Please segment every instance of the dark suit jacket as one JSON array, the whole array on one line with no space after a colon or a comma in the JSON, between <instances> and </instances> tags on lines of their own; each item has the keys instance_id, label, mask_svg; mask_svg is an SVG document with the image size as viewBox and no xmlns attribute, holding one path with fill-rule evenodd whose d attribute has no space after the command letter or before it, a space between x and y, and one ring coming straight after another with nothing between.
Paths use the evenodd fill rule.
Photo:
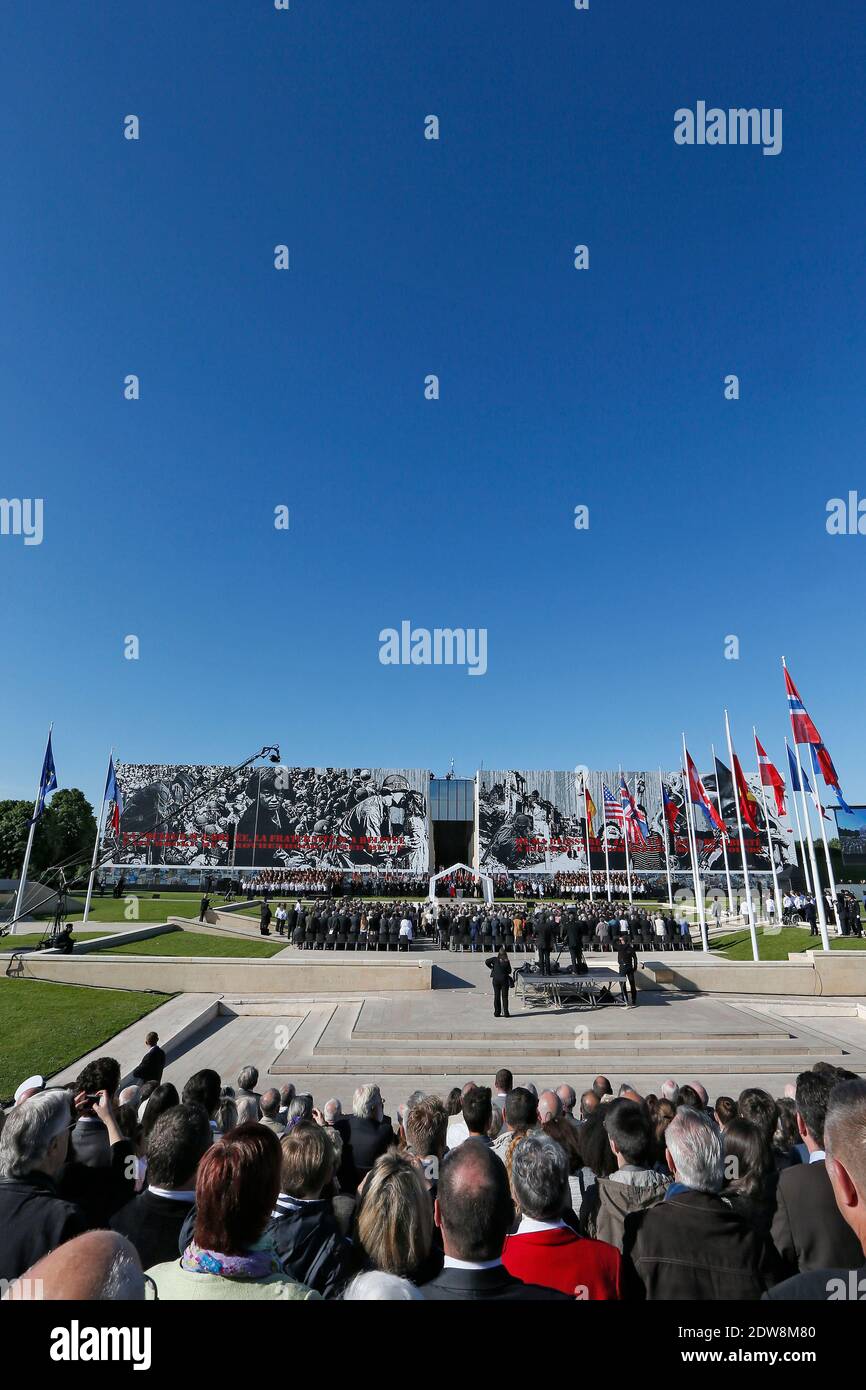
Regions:
<instances>
[{"instance_id":1,"label":"dark suit jacket","mask_svg":"<svg viewBox=\"0 0 866 1390\"><path fill-rule=\"evenodd\" d=\"M531 1301L538 1300L561 1301L575 1301L567 1295L556 1290L522 1282L509 1274L503 1265L481 1270L445 1268L432 1280L420 1286L425 1299L437 1301L484 1300Z\"/></svg>"},{"instance_id":2,"label":"dark suit jacket","mask_svg":"<svg viewBox=\"0 0 866 1390\"><path fill-rule=\"evenodd\" d=\"M353 1192L361 1180L373 1166L377 1158L396 1145L396 1137L389 1120L385 1119L380 1123L352 1115L341 1117L342 1122L339 1131L344 1139L339 1178L341 1190Z\"/></svg>"},{"instance_id":3,"label":"dark suit jacket","mask_svg":"<svg viewBox=\"0 0 866 1390\"><path fill-rule=\"evenodd\" d=\"M55 1183L44 1174L33 1172L21 1179L0 1179L0 1278L11 1280L23 1274L30 1266L57 1246L85 1231L88 1225L85 1215L76 1205L60 1199Z\"/></svg>"},{"instance_id":4,"label":"dark suit jacket","mask_svg":"<svg viewBox=\"0 0 866 1390\"><path fill-rule=\"evenodd\" d=\"M145 1189L114 1214L109 1224L111 1229L125 1235L136 1248L144 1271L156 1264L177 1259L180 1233L184 1222L193 1206L192 1201L182 1201L156 1195Z\"/></svg>"},{"instance_id":5,"label":"dark suit jacket","mask_svg":"<svg viewBox=\"0 0 866 1390\"><path fill-rule=\"evenodd\" d=\"M156 1045L146 1053L137 1067L132 1074L134 1079L142 1083L153 1080L160 1085L165 1065L165 1051Z\"/></svg>"},{"instance_id":6,"label":"dark suit jacket","mask_svg":"<svg viewBox=\"0 0 866 1390\"><path fill-rule=\"evenodd\" d=\"M771 1289L763 1296L765 1300L792 1301L862 1301L866 1294L866 1264L857 1269L836 1268L816 1270L794 1276Z\"/></svg>"},{"instance_id":7,"label":"dark suit jacket","mask_svg":"<svg viewBox=\"0 0 866 1390\"><path fill-rule=\"evenodd\" d=\"M100 1120L95 1121L79 1119L71 1131L70 1138L69 1159L88 1167L103 1168L110 1166L111 1156L111 1148L107 1130Z\"/></svg>"},{"instance_id":8,"label":"dark suit jacket","mask_svg":"<svg viewBox=\"0 0 866 1390\"><path fill-rule=\"evenodd\" d=\"M625 1216L623 1254L631 1259L649 1300L697 1300L710 1301L760 1298L766 1287L764 1268L764 1241L759 1232L747 1225L721 1196L692 1190L682 1190L649 1208Z\"/></svg>"},{"instance_id":9,"label":"dark suit jacket","mask_svg":"<svg viewBox=\"0 0 866 1390\"><path fill-rule=\"evenodd\" d=\"M786 1275L838 1267L852 1269L862 1264L863 1253L855 1235L838 1211L824 1160L796 1165L781 1172L778 1179L776 1207L771 1229L772 1239Z\"/></svg>"}]
</instances>

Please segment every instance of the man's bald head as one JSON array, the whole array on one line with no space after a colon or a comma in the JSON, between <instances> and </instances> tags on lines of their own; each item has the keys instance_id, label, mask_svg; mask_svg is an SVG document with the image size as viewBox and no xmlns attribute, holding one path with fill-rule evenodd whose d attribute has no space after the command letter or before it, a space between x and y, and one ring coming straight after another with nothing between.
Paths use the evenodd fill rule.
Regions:
<instances>
[{"instance_id":1,"label":"man's bald head","mask_svg":"<svg viewBox=\"0 0 866 1390\"><path fill-rule=\"evenodd\" d=\"M592 1090L600 1100L603 1096L612 1095L612 1087L609 1079L599 1074L595 1079L593 1083Z\"/></svg>"},{"instance_id":2,"label":"man's bald head","mask_svg":"<svg viewBox=\"0 0 866 1390\"><path fill-rule=\"evenodd\" d=\"M538 1118L542 1125L559 1118L562 1113L562 1103L558 1094L551 1090L543 1090L539 1098L538 1107Z\"/></svg>"},{"instance_id":3,"label":"man's bald head","mask_svg":"<svg viewBox=\"0 0 866 1390\"><path fill-rule=\"evenodd\" d=\"M470 1138L446 1156L440 1167L434 1218L442 1232L445 1254L454 1258L477 1262L498 1259L514 1217L514 1212L505 1165L481 1139Z\"/></svg>"},{"instance_id":4,"label":"man's bald head","mask_svg":"<svg viewBox=\"0 0 866 1390\"><path fill-rule=\"evenodd\" d=\"M110 1230L90 1231L61 1245L38 1261L10 1286L6 1299L20 1301L37 1297L46 1301L143 1301L145 1296L143 1271L136 1250L124 1236Z\"/></svg>"},{"instance_id":5,"label":"man's bald head","mask_svg":"<svg viewBox=\"0 0 866 1390\"><path fill-rule=\"evenodd\" d=\"M599 1098L593 1090L587 1090L581 1097L580 1105L581 1117L586 1120L599 1106Z\"/></svg>"}]
</instances>

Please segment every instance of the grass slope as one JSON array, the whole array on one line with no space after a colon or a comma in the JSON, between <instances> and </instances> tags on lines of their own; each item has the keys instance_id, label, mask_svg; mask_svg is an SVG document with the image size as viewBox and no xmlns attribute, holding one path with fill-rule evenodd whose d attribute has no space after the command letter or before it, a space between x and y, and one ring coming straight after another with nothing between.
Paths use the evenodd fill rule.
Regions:
<instances>
[{"instance_id":1,"label":"grass slope","mask_svg":"<svg viewBox=\"0 0 866 1390\"><path fill-rule=\"evenodd\" d=\"M759 958L763 960L787 960L789 953L801 952L811 949L822 949L820 937L811 937L807 929L794 927L784 927L778 932L768 933L762 929L757 930ZM747 929L730 935L717 938L711 942L711 949L730 960L739 961L751 961L753 957L750 934ZM866 939L850 937L830 937L831 950L866 950Z\"/></svg>"},{"instance_id":2,"label":"grass slope","mask_svg":"<svg viewBox=\"0 0 866 1390\"><path fill-rule=\"evenodd\" d=\"M0 974L0 1097L11 1098L17 1085L29 1075L38 1072L48 1076L70 1064L166 1002L172 996L165 994L104 990L25 979L9 979Z\"/></svg>"},{"instance_id":3,"label":"grass slope","mask_svg":"<svg viewBox=\"0 0 866 1390\"><path fill-rule=\"evenodd\" d=\"M177 929L146 939L113 946L101 954L108 956L125 955L222 957L268 958L285 949L287 943L283 940L273 942L259 938L222 937L201 933L189 932Z\"/></svg>"}]
</instances>

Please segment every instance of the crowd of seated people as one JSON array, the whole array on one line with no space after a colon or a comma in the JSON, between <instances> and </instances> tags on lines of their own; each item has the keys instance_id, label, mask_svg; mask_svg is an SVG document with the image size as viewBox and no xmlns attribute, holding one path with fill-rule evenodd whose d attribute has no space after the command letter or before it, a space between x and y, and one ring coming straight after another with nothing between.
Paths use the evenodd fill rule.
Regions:
<instances>
[{"instance_id":1,"label":"crowd of seated people","mask_svg":"<svg viewBox=\"0 0 866 1390\"><path fill-rule=\"evenodd\" d=\"M442 949L471 952L500 950L528 953L537 950L539 935L549 930L548 944L554 949L566 946L583 951L616 951L623 936L638 950L690 950L694 946L686 912L663 909L648 911L626 902L555 906L529 908L523 903L481 905L476 902L429 903L366 901L346 898L341 901L278 903L268 923L300 949L365 951L374 950L411 950L413 943L426 941Z\"/></svg>"},{"instance_id":2,"label":"crowd of seated people","mask_svg":"<svg viewBox=\"0 0 866 1390\"><path fill-rule=\"evenodd\" d=\"M419 895L428 893L429 880L426 875L384 870L357 871L273 868L257 870L220 881L224 896L270 899L289 895L306 899L354 897L403 897L408 894Z\"/></svg>"},{"instance_id":3,"label":"crowd of seated people","mask_svg":"<svg viewBox=\"0 0 866 1390\"><path fill-rule=\"evenodd\" d=\"M377 1084L359 1086L347 1113L335 1096L318 1103L289 1084L259 1089L256 1068L245 1067L230 1088L209 1068L190 1076L180 1092L158 1074L121 1090L118 1061L106 1056L86 1065L73 1085L51 1087L38 1075L21 1084L0 1131L0 1274L5 1299L316 1300L376 1301L447 1300L833 1300L866 1274L866 1080L824 1062L796 1076L779 1099L759 1087L711 1100L701 1083L666 1080L650 1095L598 1075L579 1097L569 1082L540 1092L502 1067L489 1086L471 1081L442 1098L416 1089L388 1116Z\"/></svg>"}]
</instances>

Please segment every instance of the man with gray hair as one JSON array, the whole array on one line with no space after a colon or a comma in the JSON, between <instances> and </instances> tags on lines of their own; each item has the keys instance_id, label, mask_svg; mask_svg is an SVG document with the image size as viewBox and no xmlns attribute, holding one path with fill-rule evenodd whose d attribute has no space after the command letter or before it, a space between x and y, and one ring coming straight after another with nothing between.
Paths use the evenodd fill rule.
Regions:
<instances>
[{"instance_id":1,"label":"man with gray hair","mask_svg":"<svg viewBox=\"0 0 866 1390\"><path fill-rule=\"evenodd\" d=\"M765 1243L760 1233L740 1218L721 1194L724 1181L724 1156L721 1132L706 1112L682 1106L665 1132L667 1162L673 1178L664 1199L646 1210L625 1217L622 1252L630 1257L649 1300L713 1301L760 1298L766 1285L761 1271Z\"/></svg>"},{"instance_id":2,"label":"man with gray hair","mask_svg":"<svg viewBox=\"0 0 866 1390\"><path fill-rule=\"evenodd\" d=\"M562 1104L564 1116L577 1126L578 1122L574 1114L574 1109L577 1102L577 1097L574 1088L565 1082L556 1088L556 1092Z\"/></svg>"},{"instance_id":3,"label":"man with gray hair","mask_svg":"<svg viewBox=\"0 0 866 1390\"><path fill-rule=\"evenodd\" d=\"M58 1197L57 1180L66 1162L73 1119L69 1093L59 1088L38 1093L9 1112L0 1139L0 1279L14 1280L51 1250L83 1232L87 1224L85 1215L79 1207Z\"/></svg>"},{"instance_id":4,"label":"man with gray hair","mask_svg":"<svg viewBox=\"0 0 866 1390\"><path fill-rule=\"evenodd\" d=\"M341 1191L353 1191L373 1167L377 1158L396 1144L396 1138L390 1121L383 1113L383 1104L379 1086L368 1083L357 1088L353 1097L353 1114L345 1119L347 1130L345 1136L339 1176Z\"/></svg>"},{"instance_id":5,"label":"man with gray hair","mask_svg":"<svg viewBox=\"0 0 866 1390\"><path fill-rule=\"evenodd\" d=\"M516 1233L507 1237L502 1258L508 1272L526 1283L542 1285L582 1299L616 1300L623 1297L623 1262L618 1250L606 1242L579 1236L563 1221L563 1213L571 1205L568 1158L564 1147L536 1129L518 1142L512 1153L511 1191L521 1218Z\"/></svg>"},{"instance_id":6,"label":"man with gray hair","mask_svg":"<svg viewBox=\"0 0 866 1390\"><path fill-rule=\"evenodd\" d=\"M256 1104L256 1114L259 1115L260 1096L255 1090L259 1077L258 1069L253 1066L245 1066L239 1073L237 1079L237 1090L234 1097L236 1102L241 1099L254 1100Z\"/></svg>"}]
</instances>

